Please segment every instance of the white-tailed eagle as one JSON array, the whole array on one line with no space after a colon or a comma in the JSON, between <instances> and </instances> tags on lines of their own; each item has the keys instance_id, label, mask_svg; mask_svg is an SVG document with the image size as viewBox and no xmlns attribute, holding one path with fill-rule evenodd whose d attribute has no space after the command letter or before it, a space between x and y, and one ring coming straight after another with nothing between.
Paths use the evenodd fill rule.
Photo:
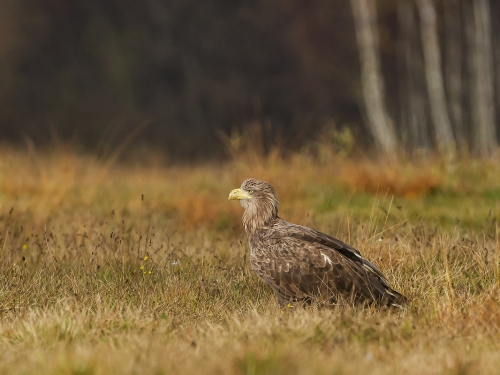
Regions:
<instances>
[{"instance_id":1,"label":"white-tailed eagle","mask_svg":"<svg viewBox=\"0 0 500 375\"><path fill-rule=\"evenodd\" d=\"M391 288L381 271L369 261L362 257L359 251L335 238L310 228L290 223L278 217L278 199L274 188L268 183L251 178L244 181L239 189L231 190L228 200L239 200L244 209L243 222L250 246L250 259L252 270L275 291L278 303L283 306L293 302L306 302L318 298L334 303L345 301L351 304L358 303L374 304L380 306L402 306L408 301L405 297Z\"/></svg>"}]
</instances>

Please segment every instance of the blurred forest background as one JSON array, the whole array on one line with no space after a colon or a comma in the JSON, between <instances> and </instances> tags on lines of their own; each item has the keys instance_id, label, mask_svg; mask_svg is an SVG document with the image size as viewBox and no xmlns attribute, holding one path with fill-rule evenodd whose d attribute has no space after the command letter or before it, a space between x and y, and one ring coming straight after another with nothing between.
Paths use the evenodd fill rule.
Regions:
<instances>
[{"instance_id":1,"label":"blurred forest background","mask_svg":"<svg viewBox=\"0 0 500 375\"><path fill-rule=\"evenodd\" d=\"M278 144L283 150L299 151L321 135L351 134L358 145L390 154L400 150L424 149L453 152L463 150L482 156L492 155L497 149L500 131L500 2L491 0L319 0L315 1L159 0L104 0L66 1L2 0L0 4L0 135L3 141L22 143L29 139L42 144L54 138L70 140L92 151L106 145L116 146L131 138L139 145L163 150L174 159L221 158L225 156L224 142L229 143L240 135L259 138L265 151Z\"/></svg>"}]
</instances>

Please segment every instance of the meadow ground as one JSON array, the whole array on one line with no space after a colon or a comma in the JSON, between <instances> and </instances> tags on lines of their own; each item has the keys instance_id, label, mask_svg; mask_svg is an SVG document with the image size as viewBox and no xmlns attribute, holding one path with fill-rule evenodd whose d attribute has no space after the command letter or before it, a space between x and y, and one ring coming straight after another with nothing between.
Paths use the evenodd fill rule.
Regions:
<instances>
[{"instance_id":1,"label":"meadow ground","mask_svg":"<svg viewBox=\"0 0 500 375\"><path fill-rule=\"evenodd\" d=\"M286 160L272 154L267 159L248 153L226 163L197 166L169 165L152 156L140 163L116 164L111 157L103 160L61 148L47 154L30 149L16 150L3 147L0 153L0 373L45 374L383 374L497 374L500 367L500 257L499 230L496 218L500 216L500 160L443 160L430 157L395 162L345 159L328 150L314 155L292 155ZM228 192L250 176L273 183L280 199L280 215L285 219L330 233L355 246L385 273L390 283L413 301L405 312L339 307L320 309L315 306L279 310L269 289L251 272L248 262L248 248L240 220L242 210L237 203L227 201Z\"/></svg>"}]
</instances>

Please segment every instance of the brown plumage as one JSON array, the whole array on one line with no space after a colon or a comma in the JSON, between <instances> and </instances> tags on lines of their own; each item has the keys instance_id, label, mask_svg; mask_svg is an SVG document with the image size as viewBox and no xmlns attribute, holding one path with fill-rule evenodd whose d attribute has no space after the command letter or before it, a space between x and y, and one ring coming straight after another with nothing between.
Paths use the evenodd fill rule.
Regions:
<instances>
[{"instance_id":1,"label":"brown plumage","mask_svg":"<svg viewBox=\"0 0 500 375\"><path fill-rule=\"evenodd\" d=\"M375 304L379 306L402 306L407 302L407 298L392 289L379 269L369 261L362 257L359 251L335 238L310 228L289 223L278 216L278 201L275 190L270 184L254 179L247 179L242 184L240 189L234 189L227 198L239 200L244 209L243 224L250 244L250 260L252 269L275 291L278 303L285 305L291 302L306 302L318 297L331 303L341 302Z\"/></svg>"}]
</instances>

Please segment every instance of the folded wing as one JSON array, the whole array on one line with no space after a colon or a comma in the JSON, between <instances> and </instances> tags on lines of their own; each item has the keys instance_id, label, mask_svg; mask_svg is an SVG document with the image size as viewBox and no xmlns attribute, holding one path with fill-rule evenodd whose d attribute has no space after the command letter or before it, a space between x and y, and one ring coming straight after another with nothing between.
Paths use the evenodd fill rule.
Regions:
<instances>
[{"instance_id":1,"label":"folded wing","mask_svg":"<svg viewBox=\"0 0 500 375\"><path fill-rule=\"evenodd\" d=\"M287 225L279 225L267 229L256 236L252 250L252 267L275 291L280 301L302 300L317 296L325 297L333 302L340 297L355 301L367 301L382 305L401 305L406 303L406 298L392 289L379 269L363 257L357 250L335 238L309 228L284 222Z\"/></svg>"}]
</instances>

